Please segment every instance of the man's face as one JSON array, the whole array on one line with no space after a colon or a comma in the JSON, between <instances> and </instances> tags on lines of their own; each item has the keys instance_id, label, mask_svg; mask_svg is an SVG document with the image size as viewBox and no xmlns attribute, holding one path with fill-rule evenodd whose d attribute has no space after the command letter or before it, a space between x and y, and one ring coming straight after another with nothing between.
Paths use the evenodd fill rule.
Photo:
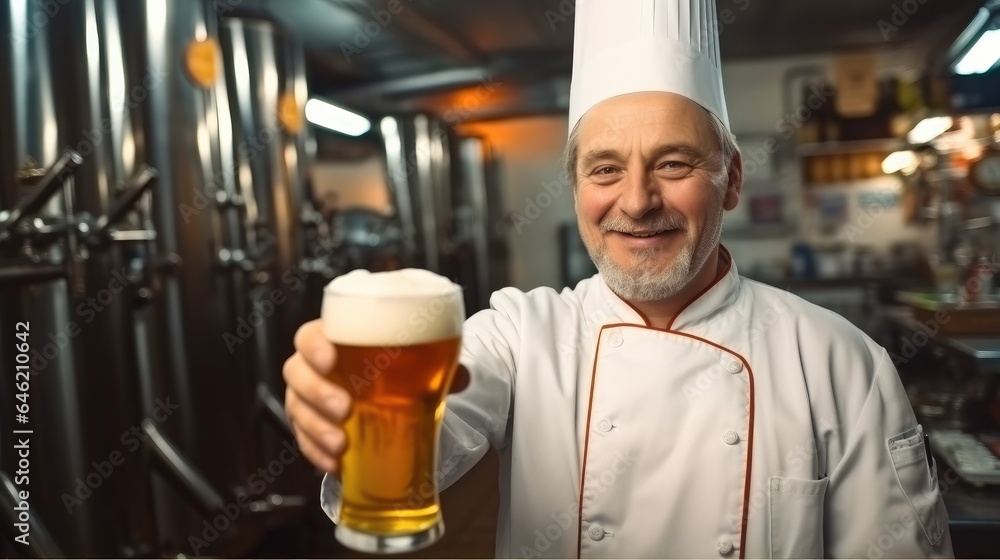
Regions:
<instances>
[{"instance_id":1,"label":"man's face","mask_svg":"<svg viewBox=\"0 0 1000 560\"><path fill-rule=\"evenodd\" d=\"M576 208L580 233L592 259L611 289L628 301L654 301L674 296L695 277L719 243L723 210L733 209L738 201L739 179L731 181L719 154L719 140L713 131L708 112L683 96L666 93L636 93L609 99L592 108L580 121L577 167Z\"/></svg>"}]
</instances>

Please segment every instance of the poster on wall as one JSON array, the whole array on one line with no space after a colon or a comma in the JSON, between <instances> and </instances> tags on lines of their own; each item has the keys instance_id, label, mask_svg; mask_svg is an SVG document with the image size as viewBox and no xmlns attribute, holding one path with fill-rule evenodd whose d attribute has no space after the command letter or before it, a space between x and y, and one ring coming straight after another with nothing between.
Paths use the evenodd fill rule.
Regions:
<instances>
[{"instance_id":1,"label":"poster on wall","mask_svg":"<svg viewBox=\"0 0 1000 560\"><path fill-rule=\"evenodd\" d=\"M818 194L817 205L818 215L820 223L827 226L841 224L847 221L847 195L843 192L827 191Z\"/></svg>"},{"instance_id":2,"label":"poster on wall","mask_svg":"<svg viewBox=\"0 0 1000 560\"><path fill-rule=\"evenodd\" d=\"M868 191L858 193L858 207L863 210L882 209L882 210L896 207L898 204L898 194L892 191L885 190L881 191Z\"/></svg>"}]
</instances>

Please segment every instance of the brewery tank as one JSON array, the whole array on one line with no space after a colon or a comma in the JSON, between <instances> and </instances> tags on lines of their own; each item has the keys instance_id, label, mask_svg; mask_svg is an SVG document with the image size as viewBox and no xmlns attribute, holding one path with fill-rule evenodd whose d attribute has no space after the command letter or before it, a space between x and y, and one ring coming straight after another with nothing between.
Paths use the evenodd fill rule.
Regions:
<instances>
[{"instance_id":1,"label":"brewery tank","mask_svg":"<svg viewBox=\"0 0 1000 560\"><path fill-rule=\"evenodd\" d=\"M20 224L26 226L0 244L0 270L6 271L0 293L0 336L6 341L15 341L15 332L27 332L31 369L24 403L16 399L14 391L4 389L0 402L3 410L14 412L16 403L26 404L23 418L6 413L1 421L3 453L0 469L8 474L20 491L27 491L33 519L46 523L58 548L75 554L98 550L98 520L84 511L69 516L59 496L72 488L73 481L87 475L87 461L93 452L85 441L86 426L81 420L86 407L79 394L85 383L77 366L79 348L74 338L73 300L65 262L72 257L73 248L64 235L28 238L46 228L55 227L72 209L73 177L66 173L59 189ZM0 76L0 121L4 122L0 135L0 222L9 223L11 214L28 193L28 186L53 166L70 140L60 122L57 98L60 94L54 80L60 69L54 61L62 57L56 46L58 13L47 12L42 1L13 0L0 6L0 32L6 44L0 51L5 71ZM28 469L20 467L19 457L7 452L24 439L30 447ZM15 364L13 343L0 346L0 363ZM36 275L46 269L51 274Z\"/></svg>"},{"instance_id":2,"label":"brewery tank","mask_svg":"<svg viewBox=\"0 0 1000 560\"><path fill-rule=\"evenodd\" d=\"M293 440L282 409L284 385L281 375L282 362L293 352L293 336L299 325L315 316L316 309L309 307L323 287L303 260L313 256L305 252L301 230L301 210L308 197L308 167L312 159L310 133L303 114L308 95L303 45L274 22L257 18L229 17L222 20L221 35L226 75L236 188L240 201L230 216L241 243L235 247L243 261L243 270L238 331L251 334L235 353L247 378L256 385L248 398L258 406L249 427L257 460L266 465ZM268 491L296 489L308 493L302 482L313 479L304 461L297 468L299 476L281 478Z\"/></svg>"}]
</instances>

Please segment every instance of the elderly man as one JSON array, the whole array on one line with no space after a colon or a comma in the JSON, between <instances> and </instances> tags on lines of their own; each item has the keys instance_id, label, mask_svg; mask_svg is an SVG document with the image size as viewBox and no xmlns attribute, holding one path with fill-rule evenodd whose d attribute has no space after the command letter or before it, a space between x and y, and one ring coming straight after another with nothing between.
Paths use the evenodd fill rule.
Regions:
<instances>
[{"instance_id":1,"label":"elderly man","mask_svg":"<svg viewBox=\"0 0 1000 560\"><path fill-rule=\"evenodd\" d=\"M600 273L569 290L498 291L487 309L466 320L461 361L469 386L449 397L440 442L440 483L445 487L470 469L493 446L501 456L501 506L496 555L522 557L880 557L947 556L952 553L946 515L924 439L887 352L841 317L780 290L741 278L728 252L719 244L723 212L737 206L742 184L742 160L728 125L719 66L714 4L709 0L578 0L567 163L576 181L574 195L580 233ZM295 353L285 365L287 410L304 453L318 466L335 474L346 442L339 425L351 407L348 393L323 378L337 358L314 321L298 332ZM329 475L322 488L322 505L336 523L338 516L339 484Z\"/></svg>"}]
</instances>

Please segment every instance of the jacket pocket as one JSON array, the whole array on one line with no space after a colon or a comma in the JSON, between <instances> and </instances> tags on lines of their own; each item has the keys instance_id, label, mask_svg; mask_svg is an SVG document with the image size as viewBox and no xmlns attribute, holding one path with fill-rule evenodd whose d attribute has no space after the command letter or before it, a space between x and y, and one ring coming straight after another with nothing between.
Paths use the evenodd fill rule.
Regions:
<instances>
[{"instance_id":1,"label":"jacket pocket","mask_svg":"<svg viewBox=\"0 0 1000 560\"><path fill-rule=\"evenodd\" d=\"M944 535L947 516L941 496L937 478L936 461L929 465L925 449L923 426L919 426L889 439L887 443L900 488L912 507L916 519L922 528L927 539L933 545L938 544Z\"/></svg>"},{"instance_id":2,"label":"jacket pocket","mask_svg":"<svg viewBox=\"0 0 1000 560\"><path fill-rule=\"evenodd\" d=\"M806 480L772 477L769 481L770 548L771 558L821 558L824 554L823 540L824 504L829 478L817 480Z\"/></svg>"}]
</instances>

